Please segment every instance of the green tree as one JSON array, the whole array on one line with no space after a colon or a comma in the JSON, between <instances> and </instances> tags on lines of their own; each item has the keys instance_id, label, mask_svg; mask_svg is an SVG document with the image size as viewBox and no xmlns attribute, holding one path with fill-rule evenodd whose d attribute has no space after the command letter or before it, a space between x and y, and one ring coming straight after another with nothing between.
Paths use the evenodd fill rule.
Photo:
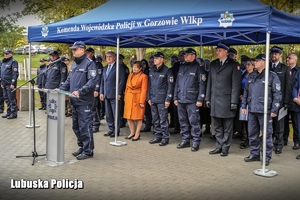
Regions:
<instances>
[{"instance_id":1,"label":"green tree","mask_svg":"<svg viewBox=\"0 0 300 200\"><path fill-rule=\"evenodd\" d=\"M261 2L266 3L264 4L270 5L280 10L294 14L299 15L300 13L300 1L298 0L261 0Z\"/></svg>"}]
</instances>

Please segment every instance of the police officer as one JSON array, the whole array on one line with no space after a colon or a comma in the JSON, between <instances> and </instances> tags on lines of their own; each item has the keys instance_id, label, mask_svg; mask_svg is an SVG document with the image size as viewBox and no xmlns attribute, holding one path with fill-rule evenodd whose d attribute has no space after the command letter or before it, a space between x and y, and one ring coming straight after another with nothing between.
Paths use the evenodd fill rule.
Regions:
<instances>
[{"instance_id":1,"label":"police officer","mask_svg":"<svg viewBox=\"0 0 300 200\"><path fill-rule=\"evenodd\" d=\"M173 84L174 80L172 70L167 67L164 63L164 54L160 52L156 52L154 56L154 63L156 65L152 68L150 68L149 77L147 97L148 102L151 107L152 118L153 120L154 134L155 134L153 139L149 141L150 144L159 143L159 146L165 146L169 143L169 139L170 135L168 128L168 108L172 99L173 89Z\"/></svg>"},{"instance_id":2,"label":"police officer","mask_svg":"<svg viewBox=\"0 0 300 200\"><path fill-rule=\"evenodd\" d=\"M72 128L77 138L77 143L79 147L77 151L72 153L78 160L82 160L93 157L94 151L94 142L92 128L92 121L93 115L92 108L95 85L97 84L98 80L97 72L96 67L94 62L85 55L85 51L86 45L81 41L77 41L71 47L74 59L74 61L72 64L70 73L66 81L60 88L62 90L69 91L76 97L71 97L72 111Z\"/></svg>"},{"instance_id":3,"label":"police officer","mask_svg":"<svg viewBox=\"0 0 300 200\"><path fill-rule=\"evenodd\" d=\"M116 137L115 136L115 123L118 123L117 124L117 135L119 135L120 129L120 119L121 115L120 111L120 101L123 95L124 88L126 83L125 80L125 73L124 69L120 64L119 66L118 97L116 100L116 55L113 51L109 51L106 55L107 66L103 69L100 88L100 100L105 102L106 119L107 125L109 129L108 133L104 134L104 136ZM117 112L118 114L118 118L117 122L115 122L115 117ZM118 103L118 105L119 110L115 111L116 103Z\"/></svg>"},{"instance_id":4,"label":"police officer","mask_svg":"<svg viewBox=\"0 0 300 200\"><path fill-rule=\"evenodd\" d=\"M174 103L178 109L178 115L180 126L180 133L182 137L182 142L176 147L179 149L187 147L190 147L190 139L192 136L192 146L191 151L198 151L202 136L200 122L200 118L199 107L202 107L205 95L206 85L206 72L204 68L196 61L196 51L191 48L187 48L184 55L185 60L184 64L180 66L175 87L174 96Z\"/></svg>"},{"instance_id":5,"label":"police officer","mask_svg":"<svg viewBox=\"0 0 300 200\"><path fill-rule=\"evenodd\" d=\"M273 46L270 51L271 55L270 54L271 60L271 61L269 65L270 66L270 70L275 72L279 78L281 85L281 91L282 97L279 110L283 108L283 107L288 108L290 105L292 97L291 96L292 92L291 83L291 75L290 68L282 63L280 63L280 59L282 55L282 48L277 46ZM275 154L281 154L284 145L284 141L283 137L284 133L284 118L278 121L278 116L274 118L273 123L273 136L275 139L274 144Z\"/></svg>"},{"instance_id":6,"label":"police officer","mask_svg":"<svg viewBox=\"0 0 300 200\"><path fill-rule=\"evenodd\" d=\"M18 69L18 63L12 56L13 52L11 50L7 49L4 53L4 58L2 61L1 70L0 72L1 86L3 90L3 96L5 101L7 105L7 113L1 117L3 118L12 119L17 118L17 114L18 110L16 103L16 92L11 92L17 85L17 79L19 74Z\"/></svg>"},{"instance_id":7,"label":"police officer","mask_svg":"<svg viewBox=\"0 0 300 200\"><path fill-rule=\"evenodd\" d=\"M41 58L40 61L40 65L38 69L37 68L37 73L36 86L40 89L46 88L45 87L45 74L43 73L46 73L47 67L45 63L46 60L43 58ZM46 93L42 91L39 91L41 106L39 109L40 110L46 110Z\"/></svg>"},{"instance_id":8,"label":"police officer","mask_svg":"<svg viewBox=\"0 0 300 200\"><path fill-rule=\"evenodd\" d=\"M237 56L237 53L236 49L232 48L229 48L228 53L228 57L231 58L231 59L236 61L237 59L236 60Z\"/></svg>"},{"instance_id":9,"label":"police officer","mask_svg":"<svg viewBox=\"0 0 300 200\"><path fill-rule=\"evenodd\" d=\"M0 85L0 113L3 113L4 111L4 103L3 90L1 86L1 83ZM1 62L0 60L0 74L1 72L2 60ZM0 84L1 82L1 76L0 78Z\"/></svg>"},{"instance_id":10,"label":"police officer","mask_svg":"<svg viewBox=\"0 0 300 200\"><path fill-rule=\"evenodd\" d=\"M242 100L242 113L247 114L246 108L248 105L248 127L249 135L250 155L244 158L245 162L260 161L260 137L259 139L260 132L264 126L264 109L265 75L265 65L266 59L264 54L259 54L255 59L255 65L256 71L252 72L248 77L245 87ZM268 166L270 161L272 157L272 150L273 146L272 137L273 128L272 125L272 121L277 115L281 99L281 85L280 81L278 77L275 72L269 71L268 96L268 114L266 124L267 122L266 143L266 166Z\"/></svg>"},{"instance_id":11,"label":"police officer","mask_svg":"<svg viewBox=\"0 0 300 200\"><path fill-rule=\"evenodd\" d=\"M208 153L212 154L216 154L221 153L220 156L227 156L231 144L233 131L233 120L236 114L237 106L239 102L239 99L241 87L241 78L240 67L238 63L227 56L229 46L223 42L220 42L217 46L216 52L218 59L211 62L210 71L208 77L206 95L206 102L207 106L211 108L210 113L213 118L213 123L216 135L216 148Z\"/></svg>"},{"instance_id":12,"label":"police officer","mask_svg":"<svg viewBox=\"0 0 300 200\"><path fill-rule=\"evenodd\" d=\"M67 68L66 64L62 61L61 60L52 64L50 63L48 67L46 78L45 88L48 89L54 89L58 88L62 85L63 85L67 77ZM51 62L53 62L59 59L59 54L57 51L53 51L49 53L51 60Z\"/></svg>"},{"instance_id":13,"label":"police officer","mask_svg":"<svg viewBox=\"0 0 300 200\"><path fill-rule=\"evenodd\" d=\"M94 62L96 66L98 79L100 81L96 84L94 92L94 99L92 107L93 113L93 124L92 122L93 131L94 133L99 131L100 121L99 113L98 109L98 105L100 100L99 98L100 82L101 81L100 76L102 75L102 71L100 70L98 70L96 63L96 59L94 55L94 49L91 47L90 47L86 49L86 56Z\"/></svg>"}]
</instances>

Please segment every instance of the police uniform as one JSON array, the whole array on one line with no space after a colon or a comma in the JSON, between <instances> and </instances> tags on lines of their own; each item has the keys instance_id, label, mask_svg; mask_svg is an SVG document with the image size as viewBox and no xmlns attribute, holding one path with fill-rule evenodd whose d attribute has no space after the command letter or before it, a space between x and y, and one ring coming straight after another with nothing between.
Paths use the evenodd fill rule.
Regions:
<instances>
[{"instance_id":1,"label":"police uniform","mask_svg":"<svg viewBox=\"0 0 300 200\"><path fill-rule=\"evenodd\" d=\"M2 116L2 118L13 119L13 118L17 118L17 114L18 110L16 102L16 92L10 92L14 89L11 89L11 85L13 85L15 89L17 85L17 79L19 74L18 69L18 62L11 57L9 58L4 58L2 61L1 69L0 74L1 84L3 91L3 96L5 101L7 105L7 112L6 114ZM11 50L7 50L3 53L7 54L11 54L12 52Z\"/></svg>"},{"instance_id":2,"label":"police uniform","mask_svg":"<svg viewBox=\"0 0 300 200\"><path fill-rule=\"evenodd\" d=\"M114 62L110 68L109 65L105 66L103 70L100 88L100 95L103 94L105 99L105 104L106 120L109 131L106 135L105 133L104 136L108 136L113 137L115 136L114 131L115 133L115 117L116 113L115 106L116 108L116 103L118 103L118 114L117 129L117 133L119 136L120 128L120 119L121 115L120 110L120 100L116 100L116 62ZM124 68L120 66L119 69L119 76L118 95L122 96L124 95L123 93L126 82L125 81L125 75Z\"/></svg>"},{"instance_id":3,"label":"police uniform","mask_svg":"<svg viewBox=\"0 0 300 200\"><path fill-rule=\"evenodd\" d=\"M124 114L124 105L126 102L124 100L124 95L123 95L122 95L120 103L120 109L121 117L120 128L122 128L126 126L127 119L122 117L125 115ZM130 74L129 69L126 64L122 62L122 64L121 64L124 69L125 75L125 83L127 83L127 81L129 74ZM125 57L121 54L119 54L119 58L123 60ZM124 89L123 94L125 93L125 86Z\"/></svg>"},{"instance_id":4,"label":"police uniform","mask_svg":"<svg viewBox=\"0 0 300 200\"><path fill-rule=\"evenodd\" d=\"M263 131L264 121L264 103L265 73L265 69L260 73L257 71L252 72L248 77L245 87L242 100L242 108L245 109L248 105L248 125L249 137L250 155L244 159L246 162L255 161L260 161L260 140L259 136L261 131ZM273 149L272 135L273 129L272 124L272 120L275 120L275 118L272 119L270 115L272 113L277 114L279 107L281 99L281 85L280 81L278 77L275 73L270 71L269 73L268 94L268 107L267 122L266 145L266 164L267 166L272 157L272 147ZM265 55L261 54L256 57L256 59L265 59Z\"/></svg>"},{"instance_id":5,"label":"police uniform","mask_svg":"<svg viewBox=\"0 0 300 200\"><path fill-rule=\"evenodd\" d=\"M177 146L177 148L190 147L190 138L192 138L193 148L192 146L192 151L198 151L202 136L200 122L200 118L199 107L196 106L196 103L199 102L203 103L205 97L206 83L206 72L204 68L197 63L196 59L192 62L186 62L180 66L177 77L174 94L174 101L177 100L178 102L178 115L180 126L180 133L182 137L182 143ZM188 48L185 53L192 53L196 55L195 49Z\"/></svg>"},{"instance_id":6,"label":"police uniform","mask_svg":"<svg viewBox=\"0 0 300 200\"><path fill-rule=\"evenodd\" d=\"M291 101L292 88L291 87L291 75L290 68L282 63L278 62L276 63L270 63L269 67L270 71L274 71L277 75L279 78L281 85L281 90L282 98L280 104L280 109L283 107L289 108ZM273 131L273 136L275 139L274 143L275 153L278 154L282 153L282 149L284 145L284 141L283 137L284 133L284 118L278 121L278 116L274 118L273 123L273 127L274 133ZM271 47L271 52L282 53L282 48L275 46Z\"/></svg>"},{"instance_id":7,"label":"police uniform","mask_svg":"<svg viewBox=\"0 0 300 200\"><path fill-rule=\"evenodd\" d=\"M207 106L211 108L210 113L213 118L214 127L216 135L216 149L210 152L210 154L214 154L221 153L221 156L227 156L231 144L233 131L233 119L236 115L237 106L239 102L239 99L241 87L241 75L240 68L239 64L235 61L227 57L223 63L218 59L211 62L210 72L209 73L207 83L206 98ZM230 49L226 44L220 42L216 48Z\"/></svg>"},{"instance_id":8,"label":"police uniform","mask_svg":"<svg viewBox=\"0 0 300 200\"><path fill-rule=\"evenodd\" d=\"M149 75L148 88L147 97L147 101L151 100L151 111L153 123L154 133L154 138L148 142L152 144L157 143L161 142L162 146L168 143L170 135L168 128L168 108L165 107L165 102L171 102L173 94L173 84L174 80L172 70L170 69L163 63L162 65L157 68L156 66L150 68ZM153 57L160 57L164 58L164 56L161 52L157 52Z\"/></svg>"},{"instance_id":9,"label":"police uniform","mask_svg":"<svg viewBox=\"0 0 300 200\"><path fill-rule=\"evenodd\" d=\"M45 78L44 73L46 73L47 68L46 64L43 63L37 70L37 75L36 84L39 89L45 88ZM41 106L40 110L46 110L46 93L42 91L39 91ZM41 60L40 58L40 62L44 62L46 61L42 58Z\"/></svg>"},{"instance_id":10,"label":"police uniform","mask_svg":"<svg viewBox=\"0 0 300 200\"><path fill-rule=\"evenodd\" d=\"M47 89L53 89L58 88L62 85L63 85L67 77L67 68L66 64L62 61L59 61L57 62L48 66L48 71L47 71L45 87ZM50 55L58 55L58 51L54 51L49 54Z\"/></svg>"},{"instance_id":11,"label":"police uniform","mask_svg":"<svg viewBox=\"0 0 300 200\"><path fill-rule=\"evenodd\" d=\"M77 155L77 159L84 159L93 156L94 144L93 134L92 127L92 123L93 115L92 108L95 86L100 78L97 75L97 70L94 62L90 59L85 55L85 54L78 58L75 58L72 64L70 72L68 77L64 84L59 89L72 92L76 91L80 94L78 98L72 97L70 98L72 107L72 128L77 138L77 143L79 147L78 151L73 153L74 156ZM75 43L71 48L85 48L85 44L80 41Z\"/></svg>"},{"instance_id":12,"label":"police uniform","mask_svg":"<svg viewBox=\"0 0 300 200\"><path fill-rule=\"evenodd\" d=\"M1 86L1 83L0 85L0 113L3 113L4 111L4 103L3 90ZM1 72L2 60L1 62L0 60L0 74ZM0 78L0 84L1 82L1 76Z\"/></svg>"},{"instance_id":13,"label":"police uniform","mask_svg":"<svg viewBox=\"0 0 300 200\"><path fill-rule=\"evenodd\" d=\"M296 75L296 81L294 85L293 84L292 96L293 102L297 99L299 99L300 97L300 70L298 70L298 73ZM293 109L295 113L297 116L296 115L297 121L297 126L296 128L299 134L300 126L300 105L299 105L295 103L295 105ZM300 155L299 154L296 158L296 159L300 159ZM294 128L294 132L295 134L295 130ZM294 137L294 141L295 143L295 139ZM299 140L299 137L298 138Z\"/></svg>"},{"instance_id":14,"label":"police uniform","mask_svg":"<svg viewBox=\"0 0 300 200\"><path fill-rule=\"evenodd\" d=\"M99 80L100 82L98 83L101 84L101 81L103 70L104 69L102 63L102 56L100 55L96 55L96 66L98 70L98 73L101 73L101 77L100 75ZM100 120L103 119L104 119L105 113L105 104L103 100L102 102L99 98L100 102L99 100L98 108ZM100 91L100 85L99 86L99 93Z\"/></svg>"}]
</instances>

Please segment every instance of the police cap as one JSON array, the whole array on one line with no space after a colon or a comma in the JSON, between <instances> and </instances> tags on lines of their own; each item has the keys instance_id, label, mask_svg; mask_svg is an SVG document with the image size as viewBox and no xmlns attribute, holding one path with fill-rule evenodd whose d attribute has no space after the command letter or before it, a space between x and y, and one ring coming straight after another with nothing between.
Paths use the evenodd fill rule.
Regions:
<instances>
[{"instance_id":1,"label":"police cap","mask_svg":"<svg viewBox=\"0 0 300 200\"><path fill-rule=\"evenodd\" d=\"M232 53L236 55L237 55L237 53L236 49L232 48L229 48L228 53Z\"/></svg>"},{"instance_id":2,"label":"police cap","mask_svg":"<svg viewBox=\"0 0 300 200\"><path fill-rule=\"evenodd\" d=\"M251 61L251 58L245 55L243 55L242 54L241 59L242 62Z\"/></svg>"},{"instance_id":3,"label":"police cap","mask_svg":"<svg viewBox=\"0 0 300 200\"><path fill-rule=\"evenodd\" d=\"M154 57L159 57L164 58L164 54L160 52L156 52L154 55Z\"/></svg>"},{"instance_id":4,"label":"police cap","mask_svg":"<svg viewBox=\"0 0 300 200\"><path fill-rule=\"evenodd\" d=\"M224 49L228 51L229 49L229 45L228 45L224 42L220 41L217 46L216 48L220 48Z\"/></svg>"},{"instance_id":5,"label":"police cap","mask_svg":"<svg viewBox=\"0 0 300 200\"><path fill-rule=\"evenodd\" d=\"M282 54L283 48L277 46L273 46L270 51L272 53L278 53Z\"/></svg>"},{"instance_id":6,"label":"police cap","mask_svg":"<svg viewBox=\"0 0 300 200\"><path fill-rule=\"evenodd\" d=\"M265 54L260 54L258 55L253 59L256 60L264 60L265 62L266 58Z\"/></svg>"},{"instance_id":7,"label":"police cap","mask_svg":"<svg viewBox=\"0 0 300 200\"><path fill-rule=\"evenodd\" d=\"M41 57L40 62L45 62L47 60L43 58L42 59Z\"/></svg>"},{"instance_id":8,"label":"police cap","mask_svg":"<svg viewBox=\"0 0 300 200\"><path fill-rule=\"evenodd\" d=\"M94 53L94 49L91 47L90 47L86 49L86 52L89 52Z\"/></svg>"},{"instance_id":9,"label":"police cap","mask_svg":"<svg viewBox=\"0 0 300 200\"><path fill-rule=\"evenodd\" d=\"M4 54L9 54L13 53L12 50L8 49L4 51Z\"/></svg>"},{"instance_id":10,"label":"police cap","mask_svg":"<svg viewBox=\"0 0 300 200\"><path fill-rule=\"evenodd\" d=\"M52 51L48 54L51 55L59 55L58 51L54 51L56 50Z\"/></svg>"},{"instance_id":11,"label":"police cap","mask_svg":"<svg viewBox=\"0 0 300 200\"><path fill-rule=\"evenodd\" d=\"M196 55L196 51L192 48L188 48L185 50L185 54L192 54Z\"/></svg>"},{"instance_id":12,"label":"police cap","mask_svg":"<svg viewBox=\"0 0 300 200\"><path fill-rule=\"evenodd\" d=\"M121 54L119 54L119 58L122 59L126 58Z\"/></svg>"},{"instance_id":13,"label":"police cap","mask_svg":"<svg viewBox=\"0 0 300 200\"><path fill-rule=\"evenodd\" d=\"M96 59L100 59L103 60L103 57L99 54L97 54L96 57Z\"/></svg>"},{"instance_id":14,"label":"police cap","mask_svg":"<svg viewBox=\"0 0 300 200\"><path fill-rule=\"evenodd\" d=\"M73 46L70 47L70 49L82 48L86 49L86 46L84 42L80 41L76 41L73 45Z\"/></svg>"}]
</instances>

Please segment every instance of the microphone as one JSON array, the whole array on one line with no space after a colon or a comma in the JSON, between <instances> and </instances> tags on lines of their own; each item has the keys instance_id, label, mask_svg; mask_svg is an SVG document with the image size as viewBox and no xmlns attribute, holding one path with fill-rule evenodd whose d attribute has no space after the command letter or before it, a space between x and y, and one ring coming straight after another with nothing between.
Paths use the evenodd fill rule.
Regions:
<instances>
[{"instance_id":1,"label":"microphone","mask_svg":"<svg viewBox=\"0 0 300 200\"><path fill-rule=\"evenodd\" d=\"M66 59L66 57L62 56L64 57L61 57L58 59L50 63L49 66L53 64L55 64L61 61Z\"/></svg>"}]
</instances>

